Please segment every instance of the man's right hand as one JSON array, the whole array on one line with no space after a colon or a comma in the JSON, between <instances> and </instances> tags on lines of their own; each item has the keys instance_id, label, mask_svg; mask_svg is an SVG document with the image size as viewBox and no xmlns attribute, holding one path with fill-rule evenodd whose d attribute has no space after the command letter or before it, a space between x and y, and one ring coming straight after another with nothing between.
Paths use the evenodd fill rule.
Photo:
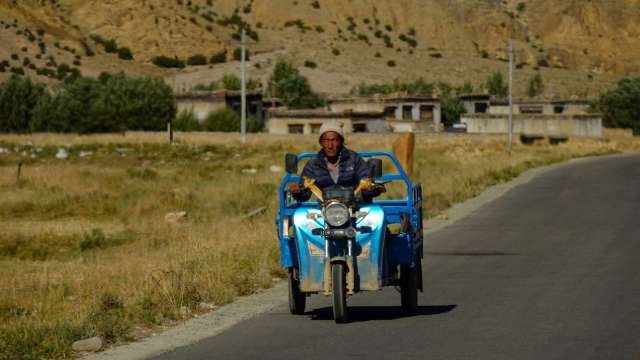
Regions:
<instances>
[{"instance_id":1,"label":"man's right hand","mask_svg":"<svg viewBox=\"0 0 640 360\"><path fill-rule=\"evenodd\" d=\"M300 184L298 183L291 183L289 187L289 190L293 195L297 195L301 193L302 192L302 188Z\"/></svg>"}]
</instances>

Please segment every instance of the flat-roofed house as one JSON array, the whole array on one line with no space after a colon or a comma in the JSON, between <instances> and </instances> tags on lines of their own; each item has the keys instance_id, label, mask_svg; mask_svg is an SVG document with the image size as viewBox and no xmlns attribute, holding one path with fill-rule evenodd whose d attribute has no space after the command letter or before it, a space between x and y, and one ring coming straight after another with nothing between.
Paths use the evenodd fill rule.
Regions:
<instances>
[{"instance_id":1,"label":"flat-roofed house","mask_svg":"<svg viewBox=\"0 0 640 360\"><path fill-rule=\"evenodd\" d=\"M267 128L269 133L274 134L317 134L323 122L333 120L342 124L345 133L356 132L385 132L384 116L381 112L370 111L354 112L349 110L341 111L334 111L326 109L310 109L294 110L279 108L269 110L268 115Z\"/></svg>"}]
</instances>

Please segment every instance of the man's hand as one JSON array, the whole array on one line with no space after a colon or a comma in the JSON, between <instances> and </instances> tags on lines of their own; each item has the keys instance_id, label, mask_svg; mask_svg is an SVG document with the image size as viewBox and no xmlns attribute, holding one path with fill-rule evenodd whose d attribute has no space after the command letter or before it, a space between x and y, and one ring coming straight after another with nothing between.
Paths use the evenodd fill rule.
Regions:
<instances>
[{"instance_id":1,"label":"man's hand","mask_svg":"<svg viewBox=\"0 0 640 360\"><path fill-rule=\"evenodd\" d=\"M373 192L374 196L378 196L383 193L386 192L386 186L385 188L384 184L375 184L373 190Z\"/></svg>"},{"instance_id":2,"label":"man's hand","mask_svg":"<svg viewBox=\"0 0 640 360\"><path fill-rule=\"evenodd\" d=\"M291 183L289 187L289 191L293 194L291 195L298 195L302 192L302 188L300 184L298 183Z\"/></svg>"}]
</instances>

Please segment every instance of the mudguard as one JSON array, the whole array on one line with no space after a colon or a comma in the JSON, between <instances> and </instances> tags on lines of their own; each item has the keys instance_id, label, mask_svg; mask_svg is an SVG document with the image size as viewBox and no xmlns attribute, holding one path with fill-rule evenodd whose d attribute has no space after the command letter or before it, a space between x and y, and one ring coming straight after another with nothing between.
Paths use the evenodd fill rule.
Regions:
<instances>
[{"instance_id":1,"label":"mudguard","mask_svg":"<svg viewBox=\"0 0 640 360\"><path fill-rule=\"evenodd\" d=\"M354 266L354 289L359 290L379 290L382 285L382 281L385 232L386 225L384 211L380 206L371 205L362 207L358 210L366 215L356 220L357 239L353 245L353 255L356 260ZM312 234L313 229L324 228L324 221L318 208L298 208L293 215L293 223L295 230L295 243L297 250L297 261L300 279L300 289L304 292L319 292L324 290L325 252L325 239L321 236ZM334 245L330 243L330 251L334 254Z\"/></svg>"}]
</instances>

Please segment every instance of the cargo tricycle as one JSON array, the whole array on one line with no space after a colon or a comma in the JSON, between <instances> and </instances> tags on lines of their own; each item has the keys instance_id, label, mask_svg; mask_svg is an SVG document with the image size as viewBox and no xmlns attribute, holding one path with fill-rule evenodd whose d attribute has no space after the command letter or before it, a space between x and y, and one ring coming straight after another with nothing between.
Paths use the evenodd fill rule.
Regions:
<instances>
[{"instance_id":1,"label":"cargo tricycle","mask_svg":"<svg viewBox=\"0 0 640 360\"><path fill-rule=\"evenodd\" d=\"M315 157L315 153L287 154L285 158L286 174L279 188L279 211L275 218L280 247L281 266L288 270L289 306L291 314L304 314L307 296L320 293L332 297L333 316L336 323L349 322L347 298L361 291L376 291L388 286L399 287L401 308L408 315L417 309L418 291L423 291L422 269L423 245L422 186L411 181L394 155L388 152L359 152L371 168L371 178L362 180L356 188L333 186L321 190L313 184L313 179L301 178L298 174L298 165L301 161ZM376 199L365 201L361 195L362 191L377 184L385 184L390 182L403 182L407 191L398 199ZM299 183L311 190L317 201L297 201L286 188L289 183ZM383 158L391 171L383 174Z\"/></svg>"}]
</instances>

